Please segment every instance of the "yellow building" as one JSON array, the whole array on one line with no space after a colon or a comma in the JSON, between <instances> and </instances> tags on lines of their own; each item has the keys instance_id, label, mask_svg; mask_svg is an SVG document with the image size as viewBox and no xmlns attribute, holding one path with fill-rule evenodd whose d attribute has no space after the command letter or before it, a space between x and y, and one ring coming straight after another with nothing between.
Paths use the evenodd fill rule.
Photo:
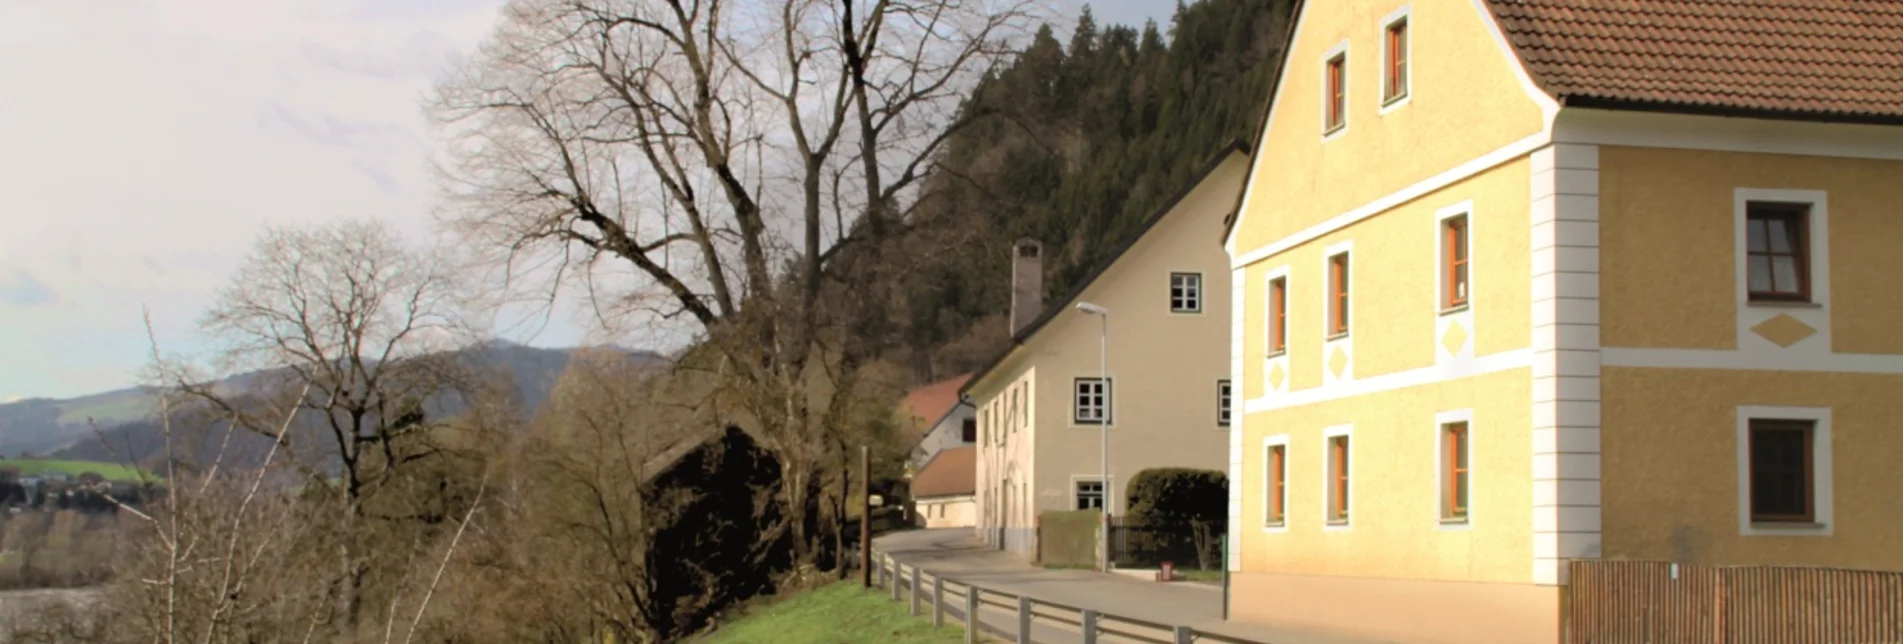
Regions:
<instances>
[{"instance_id":1,"label":"yellow building","mask_svg":"<svg viewBox=\"0 0 1903 644\"><path fill-rule=\"evenodd\" d=\"M1615 558L1703 564L1778 564L1903 569L1903 512L1896 512L1903 434L1892 429L1903 405L1903 298L1883 287L1903 275L1903 126L1903 3L1851 2L1816 8L1774 0L1615 3L1572 0L1336 0L1301 2L1227 249L1232 261L1232 376L1245 402L1230 437L1232 616L1418 642L1557 642L1569 560Z\"/></svg>"}]
</instances>

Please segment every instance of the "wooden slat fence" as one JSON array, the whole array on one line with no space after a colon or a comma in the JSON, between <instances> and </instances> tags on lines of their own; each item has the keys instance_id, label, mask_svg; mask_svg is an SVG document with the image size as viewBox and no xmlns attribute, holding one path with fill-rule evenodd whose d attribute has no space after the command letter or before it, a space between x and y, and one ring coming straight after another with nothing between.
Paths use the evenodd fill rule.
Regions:
<instances>
[{"instance_id":1,"label":"wooden slat fence","mask_svg":"<svg viewBox=\"0 0 1903 644\"><path fill-rule=\"evenodd\" d=\"M1802 567L1748 566L1701 566L1643 561L1572 561L1564 602L1564 642L1577 644L1903 644L1903 573Z\"/></svg>"}]
</instances>

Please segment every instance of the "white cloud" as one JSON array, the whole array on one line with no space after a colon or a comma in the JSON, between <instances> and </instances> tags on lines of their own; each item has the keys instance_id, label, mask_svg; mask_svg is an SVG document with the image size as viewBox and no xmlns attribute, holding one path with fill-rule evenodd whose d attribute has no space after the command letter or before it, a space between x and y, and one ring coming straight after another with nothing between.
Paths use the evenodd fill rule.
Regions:
<instances>
[{"instance_id":1,"label":"white cloud","mask_svg":"<svg viewBox=\"0 0 1903 644\"><path fill-rule=\"evenodd\" d=\"M0 390L61 397L129 385L146 352L139 307L149 304L160 339L171 350L189 349L195 319L264 225L363 216L389 218L411 233L426 232L435 188L427 163L432 145L419 102L443 66L485 36L499 8L500 0L127 0L105 4L59 0L8 0L0 6L0 195L0 329Z\"/></svg>"}]
</instances>

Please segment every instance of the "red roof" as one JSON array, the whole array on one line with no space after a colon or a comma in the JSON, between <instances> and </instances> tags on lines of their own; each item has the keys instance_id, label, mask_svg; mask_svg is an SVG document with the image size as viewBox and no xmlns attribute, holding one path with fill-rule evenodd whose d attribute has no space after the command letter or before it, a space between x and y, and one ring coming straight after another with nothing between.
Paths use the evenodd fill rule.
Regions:
<instances>
[{"instance_id":1,"label":"red roof","mask_svg":"<svg viewBox=\"0 0 1903 644\"><path fill-rule=\"evenodd\" d=\"M1903 2L1892 0L1486 0L1529 74L1547 92L1571 105L1740 114L1811 120L1903 122Z\"/></svg>"},{"instance_id":2,"label":"red roof","mask_svg":"<svg viewBox=\"0 0 1903 644\"><path fill-rule=\"evenodd\" d=\"M912 416L917 424L928 427L943 418L959 401L959 391L973 374L965 374L950 379L937 382L918 388L907 395L902 408Z\"/></svg>"},{"instance_id":3,"label":"red roof","mask_svg":"<svg viewBox=\"0 0 1903 644\"><path fill-rule=\"evenodd\" d=\"M971 446L941 449L912 480L911 491L913 499L947 496L975 495L975 466L977 450Z\"/></svg>"}]
</instances>

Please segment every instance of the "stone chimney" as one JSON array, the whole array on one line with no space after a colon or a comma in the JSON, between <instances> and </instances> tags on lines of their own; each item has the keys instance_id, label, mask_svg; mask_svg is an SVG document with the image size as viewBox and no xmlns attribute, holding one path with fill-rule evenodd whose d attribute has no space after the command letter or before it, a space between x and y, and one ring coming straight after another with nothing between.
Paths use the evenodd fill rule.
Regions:
<instances>
[{"instance_id":1,"label":"stone chimney","mask_svg":"<svg viewBox=\"0 0 1903 644\"><path fill-rule=\"evenodd\" d=\"M1043 285L1042 244L1036 240L1028 237L1019 239L1014 245L1012 256L1012 297L1010 313L1011 334L1015 336L1043 312Z\"/></svg>"}]
</instances>

